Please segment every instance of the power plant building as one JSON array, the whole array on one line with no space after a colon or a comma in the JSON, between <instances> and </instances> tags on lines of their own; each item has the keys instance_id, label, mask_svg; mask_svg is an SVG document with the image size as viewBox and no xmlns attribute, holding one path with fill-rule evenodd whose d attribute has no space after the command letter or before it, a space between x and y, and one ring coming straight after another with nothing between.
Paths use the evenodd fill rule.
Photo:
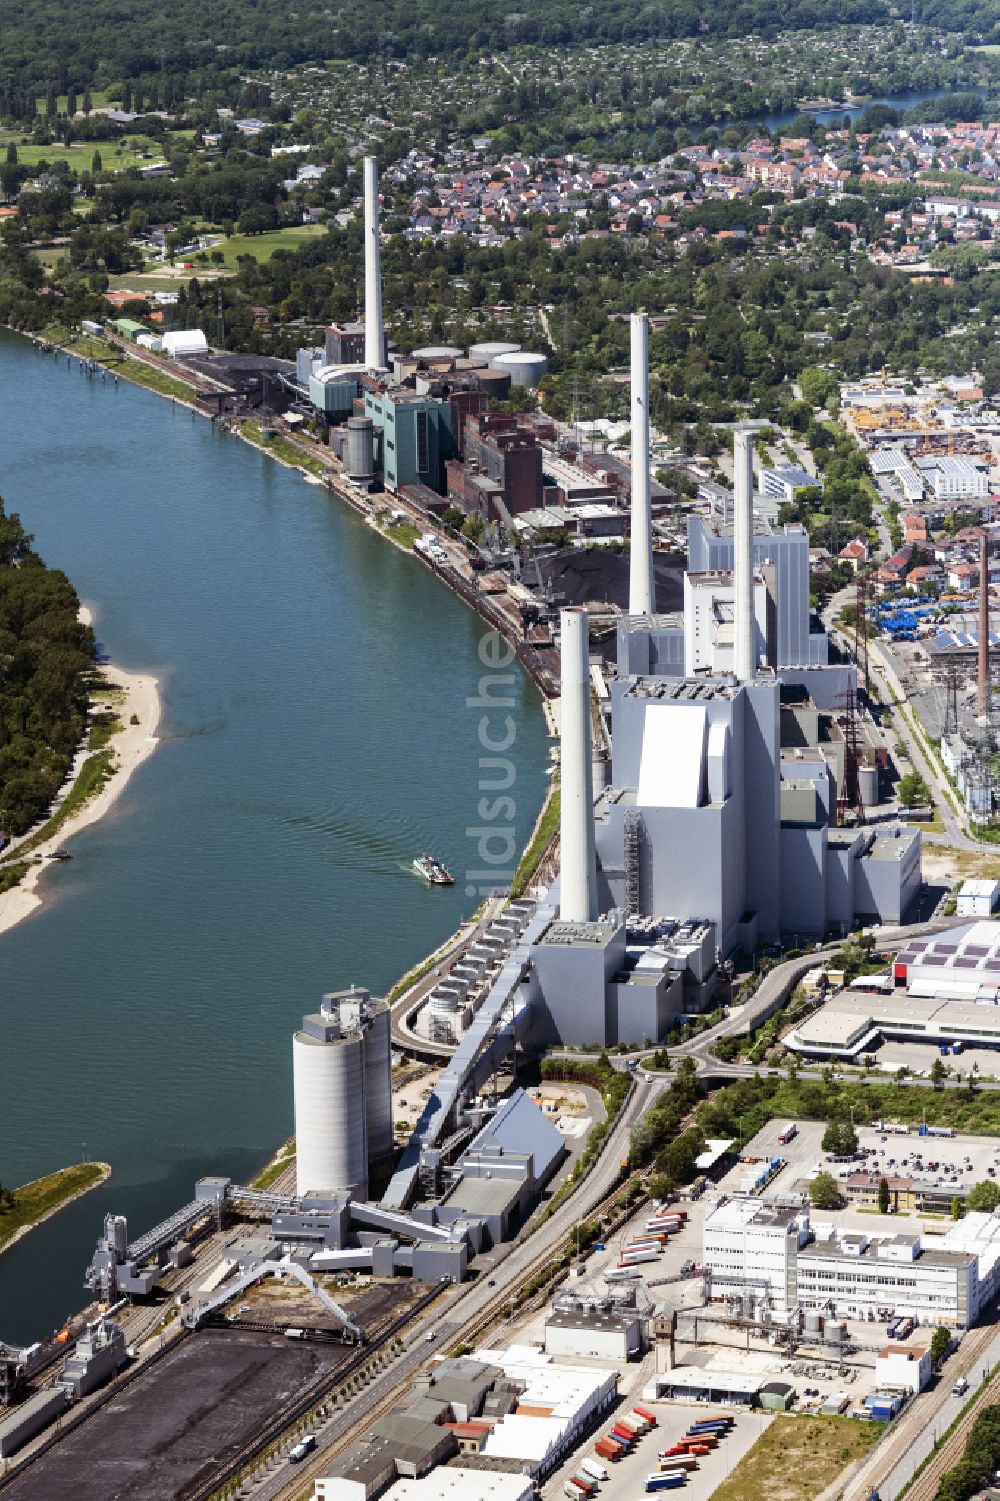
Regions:
<instances>
[{"instance_id":1,"label":"power plant building","mask_svg":"<svg viewBox=\"0 0 1000 1501\"><path fill-rule=\"evenodd\" d=\"M774 565L777 614L777 665L779 669L820 665L828 662L828 642L825 632L811 629L809 598L809 539L804 527L789 523L779 530L772 530L766 522L755 522L753 541L753 563L758 569L768 564ZM688 568L694 574L729 572L734 568L734 525L714 518L690 516L688 520Z\"/></svg>"},{"instance_id":2,"label":"power plant building","mask_svg":"<svg viewBox=\"0 0 1000 1501\"><path fill-rule=\"evenodd\" d=\"M385 1001L373 1000L368 991L354 988L324 996L319 1013L304 1016L302 1028L293 1037L293 1061L298 1195L337 1192L367 1198L369 1169L389 1160L393 1149L390 1023L389 1009Z\"/></svg>"}]
</instances>

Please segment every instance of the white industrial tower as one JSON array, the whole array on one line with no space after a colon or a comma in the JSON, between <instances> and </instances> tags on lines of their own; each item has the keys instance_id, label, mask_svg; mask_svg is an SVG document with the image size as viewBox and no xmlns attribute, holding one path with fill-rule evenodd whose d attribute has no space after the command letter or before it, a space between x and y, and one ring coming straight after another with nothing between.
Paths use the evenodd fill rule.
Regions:
<instances>
[{"instance_id":1,"label":"white industrial tower","mask_svg":"<svg viewBox=\"0 0 1000 1501\"><path fill-rule=\"evenodd\" d=\"M353 989L323 996L319 1013L304 1017L302 1029L293 1036L293 1061L297 1182L297 1193L349 1193L360 1199L367 1198L369 1168L391 1158L393 1147L390 1016L386 1002L373 999L367 989Z\"/></svg>"},{"instance_id":2,"label":"white industrial tower","mask_svg":"<svg viewBox=\"0 0 1000 1501\"><path fill-rule=\"evenodd\" d=\"M755 672L753 496L753 429L737 428L734 433L734 511L735 675L740 682L752 682Z\"/></svg>"},{"instance_id":3,"label":"white industrial tower","mask_svg":"<svg viewBox=\"0 0 1000 1501\"><path fill-rule=\"evenodd\" d=\"M364 226L365 248L365 364L371 371L384 369L384 337L382 307L380 255L379 192L376 158L367 155L364 159Z\"/></svg>"},{"instance_id":4,"label":"white industrial tower","mask_svg":"<svg viewBox=\"0 0 1000 1501\"><path fill-rule=\"evenodd\" d=\"M589 618L585 609L561 609L561 695L560 704L561 788L560 825L561 842L560 913L562 920L576 922L592 921L597 915L596 859L593 811L593 779L589 680Z\"/></svg>"},{"instance_id":5,"label":"white industrial tower","mask_svg":"<svg viewBox=\"0 0 1000 1501\"><path fill-rule=\"evenodd\" d=\"M648 375L648 315L643 312L631 315L631 520L629 614L633 616L652 615L655 610L655 588L653 575L651 502L650 497L650 459Z\"/></svg>"}]
</instances>

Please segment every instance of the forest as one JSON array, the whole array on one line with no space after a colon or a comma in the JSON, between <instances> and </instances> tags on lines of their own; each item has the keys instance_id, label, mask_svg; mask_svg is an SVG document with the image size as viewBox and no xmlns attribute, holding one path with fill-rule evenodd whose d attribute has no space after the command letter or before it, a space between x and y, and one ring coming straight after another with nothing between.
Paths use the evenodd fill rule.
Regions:
<instances>
[{"instance_id":1,"label":"forest","mask_svg":"<svg viewBox=\"0 0 1000 1501\"><path fill-rule=\"evenodd\" d=\"M152 0L134 0L125 11L105 0L88 0L69 8L57 0L36 0L27 8L13 0L0 0L0 88L15 86L43 94L53 82L59 93L150 74L163 78L197 69L291 68L304 62L335 58L474 57L528 43L561 46L711 35L775 37L790 31L890 20L897 9L885 0L839 0L834 8L809 0L740 0L735 5L699 4L692 0L660 0L634 5L625 0L603 0L602 5L581 7L566 0L529 0L517 10L500 15L483 0L384 0L377 5L337 11L302 7L291 13L281 0L258 0L252 4L216 0L209 19L198 0L177 0L167 7ZM985 42L1000 40L1000 17L994 0L921 0L921 22Z\"/></svg>"},{"instance_id":2,"label":"forest","mask_svg":"<svg viewBox=\"0 0 1000 1501\"><path fill-rule=\"evenodd\" d=\"M0 500L0 837L24 834L47 810L70 769L73 756L85 730L88 697L87 680L96 656L93 632L78 620L79 599L64 572L45 566L16 514L7 515Z\"/></svg>"}]
</instances>

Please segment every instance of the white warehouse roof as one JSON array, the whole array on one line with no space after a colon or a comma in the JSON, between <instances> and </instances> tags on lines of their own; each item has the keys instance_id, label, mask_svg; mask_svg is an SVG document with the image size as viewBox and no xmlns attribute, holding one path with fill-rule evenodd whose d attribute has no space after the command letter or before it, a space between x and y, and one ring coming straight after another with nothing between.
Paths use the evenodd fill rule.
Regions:
<instances>
[{"instance_id":1,"label":"white warehouse roof","mask_svg":"<svg viewBox=\"0 0 1000 1501\"><path fill-rule=\"evenodd\" d=\"M201 353L206 352L208 347L205 333L199 329L191 330L177 330L163 334L163 350L169 355L174 357Z\"/></svg>"},{"instance_id":2,"label":"white warehouse roof","mask_svg":"<svg viewBox=\"0 0 1000 1501\"><path fill-rule=\"evenodd\" d=\"M534 1494L531 1479L524 1475L443 1465L420 1479L399 1479L385 1493L384 1501L527 1501Z\"/></svg>"}]
</instances>

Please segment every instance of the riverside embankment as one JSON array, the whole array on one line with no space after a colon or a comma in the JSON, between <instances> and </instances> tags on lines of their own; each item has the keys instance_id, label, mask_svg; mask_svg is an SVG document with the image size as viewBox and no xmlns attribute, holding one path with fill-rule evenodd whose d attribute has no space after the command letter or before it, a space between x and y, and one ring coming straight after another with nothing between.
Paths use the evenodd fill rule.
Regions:
<instances>
[{"instance_id":1,"label":"riverside embankment","mask_svg":"<svg viewBox=\"0 0 1000 1501\"><path fill-rule=\"evenodd\" d=\"M221 432L235 435L285 467L300 471L353 509L397 548L411 554L511 645L524 668L548 698L558 693L558 666L555 653L542 630L534 641L525 635L519 611L507 595L505 574L477 574L471 567L469 550L407 496L393 494L390 507L403 519L399 528L387 523L391 499L381 492L369 493L346 479L342 466L330 449L288 430L266 440L258 421L219 415L214 399L228 389L201 373L110 334L97 338L86 334L69 343L30 334L25 336L45 353L77 370L93 364L119 378L134 382L217 424ZM437 560L414 544L413 531L434 531L446 558ZM208 397L209 405L198 404Z\"/></svg>"},{"instance_id":2,"label":"riverside embankment","mask_svg":"<svg viewBox=\"0 0 1000 1501\"><path fill-rule=\"evenodd\" d=\"M480 816L482 681L501 674L500 695L518 730L511 757L516 813L500 844L521 851L545 792L546 731L539 693L515 662L498 670L480 656L483 624L424 571L321 489L177 406L120 381L91 379L0 333L0 394L7 419L1 488L51 564L65 568L82 598L94 604L101 645L118 666L157 678L162 706L158 750L135 771L112 810L73 840L73 860L45 874L46 904L30 919L0 937L0 1025L18 1102L4 1135L5 1176L21 1182L82 1156L111 1162L114 1179L5 1254L0 1272L0 1338L38 1337L66 1316L106 1210L124 1211L137 1231L188 1199L194 1178L211 1170L249 1178L291 1131L290 1032L323 991L355 981L384 992L477 908L483 821ZM429 889L411 873L412 858L428 849L458 876L456 887Z\"/></svg>"}]
</instances>

